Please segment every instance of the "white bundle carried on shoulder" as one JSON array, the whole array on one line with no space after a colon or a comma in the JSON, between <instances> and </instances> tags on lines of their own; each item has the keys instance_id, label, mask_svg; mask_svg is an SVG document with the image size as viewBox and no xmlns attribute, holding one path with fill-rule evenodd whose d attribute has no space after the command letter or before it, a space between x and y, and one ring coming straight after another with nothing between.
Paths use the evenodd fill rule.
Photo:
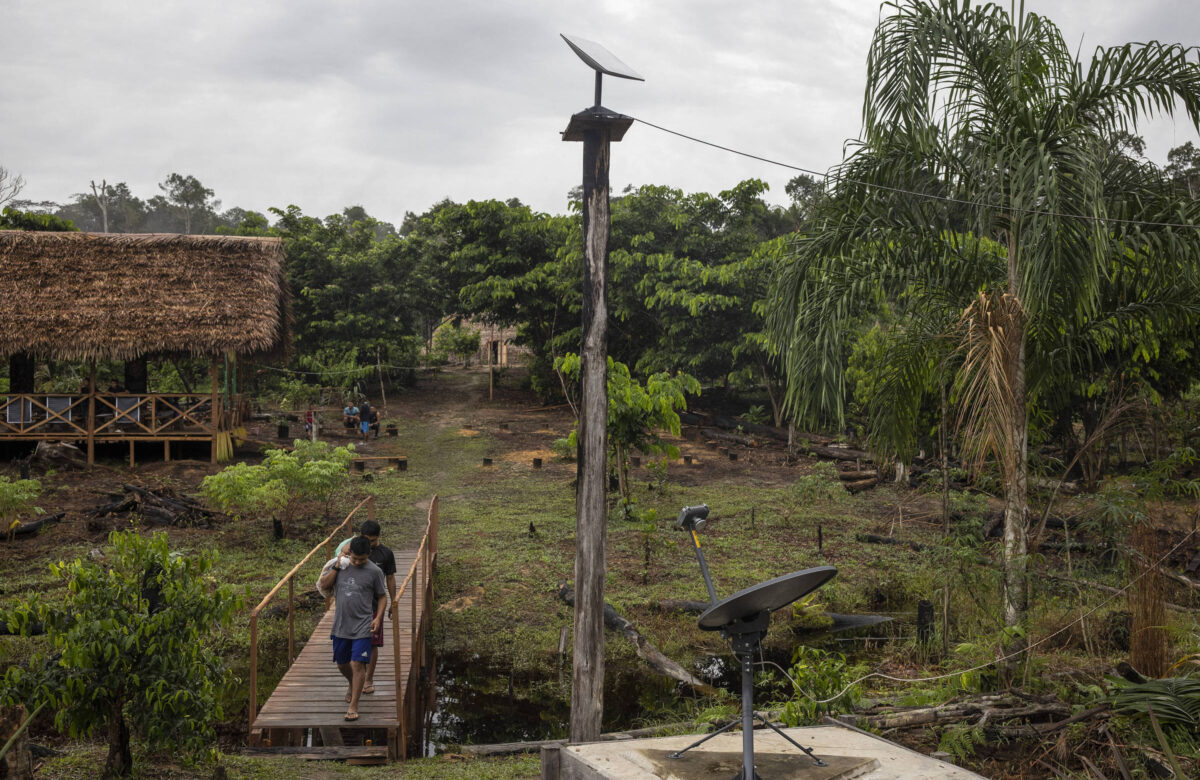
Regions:
<instances>
[{"instance_id":1,"label":"white bundle carried on shoulder","mask_svg":"<svg viewBox=\"0 0 1200 780\"><path fill-rule=\"evenodd\" d=\"M335 556L327 561L324 565L321 572L318 577L316 588L321 597L326 598L331 598L334 594L334 588L331 588L327 591L321 587L320 582L324 575L336 566L340 569L346 569L350 564L350 560L348 556Z\"/></svg>"}]
</instances>

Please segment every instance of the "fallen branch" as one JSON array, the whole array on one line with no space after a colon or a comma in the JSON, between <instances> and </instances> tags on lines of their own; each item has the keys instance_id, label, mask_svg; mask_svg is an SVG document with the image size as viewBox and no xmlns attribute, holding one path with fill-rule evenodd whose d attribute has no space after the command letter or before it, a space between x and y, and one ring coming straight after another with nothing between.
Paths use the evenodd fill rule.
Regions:
<instances>
[{"instance_id":1,"label":"fallen branch","mask_svg":"<svg viewBox=\"0 0 1200 780\"><path fill-rule=\"evenodd\" d=\"M660 611L679 611L694 614L699 614L707 610L712 606L711 602L676 599L665 599L658 601L655 605Z\"/></svg>"},{"instance_id":2,"label":"fallen branch","mask_svg":"<svg viewBox=\"0 0 1200 780\"><path fill-rule=\"evenodd\" d=\"M867 716L865 720L872 725L881 728L906 728L934 723L957 722L981 716L985 722L1003 722L1019 718L1042 717L1053 715L1067 715L1070 711L1067 704L1057 701L1030 704L1023 706L998 706L1007 702L987 703L983 701L968 701Z\"/></svg>"},{"instance_id":3,"label":"fallen branch","mask_svg":"<svg viewBox=\"0 0 1200 780\"><path fill-rule=\"evenodd\" d=\"M1043 577L1093 589L1116 595L1124 594L1124 591L1114 587L1085 580L1071 578L1055 574L1043 573ZM1168 608L1176 611L1192 613L1200 613L1200 609L1178 605L1168 602L1163 603Z\"/></svg>"},{"instance_id":4,"label":"fallen branch","mask_svg":"<svg viewBox=\"0 0 1200 780\"><path fill-rule=\"evenodd\" d=\"M687 685L702 694L711 695L718 693L716 688L699 680L685 669L662 653L639 633L636 626L616 612L612 606L606 602L604 606L605 625L610 629L619 632L634 644L638 656L647 662L651 668L663 675ZM574 606L574 592L572 587L564 583L560 583L557 596L569 606Z\"/></svg>"}]
</instances>

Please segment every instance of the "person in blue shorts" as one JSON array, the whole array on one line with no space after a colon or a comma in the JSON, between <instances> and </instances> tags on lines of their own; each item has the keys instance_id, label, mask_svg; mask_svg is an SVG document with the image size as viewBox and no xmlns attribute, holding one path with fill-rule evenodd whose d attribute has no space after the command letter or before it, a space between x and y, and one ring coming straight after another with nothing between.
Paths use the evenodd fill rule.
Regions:
<instances>
[{"instance_id":1,"label":"person in blue shorts","mask_svg":"<svg viewBox=\"0 0 1200 780\"><path fill-rule=\"evenodd\" d=\"M381 569L370 561L371 544L365 536L352 538L349 548L349 560L341 559L322 575L318 584L321 589L327 591L334 587L335 614L331 636L333 644L333 660L349 684L346 700L349 706L343 719L349 721L359 720L358 708L373 650L372 635L381 630L387 601L384 575Z\"/></svg>"},{"instance_id":2,"label":"person in blue shorts","mask_svg":"<svg viewBox=\"0 0 1200 780\"><path fill-rule=\"evenodd\" d=\"M364 400L359 410L359 431L364 444L368 439L370 427L370 421L371 407L369 401Z\"/></svg>"}]
</instances>

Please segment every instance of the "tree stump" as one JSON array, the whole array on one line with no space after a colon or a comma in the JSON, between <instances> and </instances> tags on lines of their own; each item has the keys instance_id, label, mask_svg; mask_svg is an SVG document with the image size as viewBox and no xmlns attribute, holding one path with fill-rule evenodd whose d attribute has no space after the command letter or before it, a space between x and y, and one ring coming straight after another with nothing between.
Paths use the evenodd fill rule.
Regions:
<instances>
[{"instance_id":1,"label":"tree stump","mask_svg":"<svg viewBox=\"0 0 1200 780\"><path fill-rule=\"evenodd\" d=\"M32 760L28 739L28 730L19 735L12 746L0 761L0 776L8 780L33 780ZM0 708L0 746L6 744L13 735L24 723L26 715L23 705L12 708Z\"/></svg>"}]
</instances>

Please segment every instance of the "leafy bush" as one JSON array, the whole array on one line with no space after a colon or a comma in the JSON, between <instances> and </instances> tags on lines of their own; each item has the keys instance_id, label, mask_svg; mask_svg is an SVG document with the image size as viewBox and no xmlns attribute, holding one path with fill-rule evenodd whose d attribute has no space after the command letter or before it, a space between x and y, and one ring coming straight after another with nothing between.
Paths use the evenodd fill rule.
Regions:
<instances>
[{"instance_id":1,"label":"leafy bush","mask_svg":"<svg viewBox=\"0 0 1200 780\"><path fill-rule=\"evenodd\" d=\"M576 456L576 444L574 440L570 438L558 438L553 441L551 447L556 456L560 459L566 461L573 461Z\"/></svg>"},{"instance_id":2,"label":"leafy bush","mask_svg":"<svg viewBox=\"0 0 1200 780\"><path fill-rule=\"evenodd\" d=\"M848 494L842 486L836 465L830 462L821 461L814 464L810 473L798 476L791 486L791 492L795 500L800 503L812 503L835 502L845 498Z\"/></svg>"},{"instance_id":3,"label":"leafy bush","mask_svg":"<svg viewBox=\"0 0 1200 780\"><path fill-rule=\"evenodd\" d=\"M622 498L628 503L631 499L628 475L630 453L635 449L648 454L659 453L678 458L678 449L664 441L658 434L658 430L666 430L677 436L681 430L677 410L686 409L686 395L699 395L700 385L695 378L685 373L674 375L660 372L649 377L644 386L632 376L626 365L609 357L607 363L607 435L613 463L617 470ZM569 353L555 361L555 368L578 383L582 367L579 355ZM568 439L573 447L577 441L577 431L573 431Z\"/></svg>"},{"instance_id":4,"label":"leafy bush","mask_svg":"<svg viewBox=\"0 0 1200 780\"><path fill-rule=\"evenodd\" d=\"M10 532L18 522L21 514L31 508L36 512L42 511L30 505L40 495L41 489L40 481L34 480L11 480L5 476L0 476L0 525L5 533Z\"/></svg>"},{"instance_id":5,"label":"leafy bush","mask_svg":"<svg viewBox=\"0 0 1200 780\"><path fill-rule=\"evenodd\" d=\"M469 365L470 359L478 353L480 346L480 332L475 330L445 323L434 332L433 339L433 354L442 356L443 363L446 356L455 356L462 360L465 365Z\"/></svg>"},{"instance_id":6,"label":"leafy bush","mask_svg":"<svg viewBox=\"0 0 1200 780\"><path fill-rule=\"evenodd\" d=\"M346 482L348 467L354 456L352 444L345 447L331 448L326 441L313 442L299 439L294 442L294 451L274 449L268 451L262 465L238 463L204 479L201 484L201 492L210 504L228 513L270 515L274 522L276 536L283 536L302 500L328 500L335 490Z\"/></svg>"},{"instance_id":7,"label":"leafy bush","mask_svg":"<svg viewBox=\"0 0 1200 780\"><path fill-rule=\"evenodd\" d=\"M0 705L48 706L55 711L55 726L76 739L106 728L110 748L104 775L127 775L131 770L130 729L153 747L199 752L215 740L214 725L223 719L220 691L230 674L201 640L217 627L227 627L241 603L228 585L213 587L209 578L215 559L211 550L189 557L169 552L165 533L145 539L132 532L112 532L103 562L84 560L52 564L49 570L67 586L55 599L44 603L35 595L6 615L10 627L28 636L35 622L42 622L55 655L32 658L28 666L10 666L0 685Z\"/></svg>"},{"instance_id":8,"label":"leafy bush","mask_svg":"<svg viewBox=\"0 0 1200 780\"><path fill-rule=\"evenodd\" d=\"M849 685L854 680L864 673L863 667L848 664L843 654L822 651L815 648L800 645L794 650L790 673L796 696L785 705L781 718L787 726L797 726L815 722L820 714L852 710L861 696L861 687L857 684ZM830 702L820 703L816 701L833 698Z\"/></svg>"},{"instance_id":9,"label":"leafy bush","mask_svg":"<svg viewBox=\"0 0 1200 780\"><path fill-rule=\"evenodd\" d=\"M983 727L964 724L958 724L946 727L940 736L938 749L951 755L954 763L960 764L974 756L976 748L984 744L985 740Z\"/></svg>"}]
</instances>

